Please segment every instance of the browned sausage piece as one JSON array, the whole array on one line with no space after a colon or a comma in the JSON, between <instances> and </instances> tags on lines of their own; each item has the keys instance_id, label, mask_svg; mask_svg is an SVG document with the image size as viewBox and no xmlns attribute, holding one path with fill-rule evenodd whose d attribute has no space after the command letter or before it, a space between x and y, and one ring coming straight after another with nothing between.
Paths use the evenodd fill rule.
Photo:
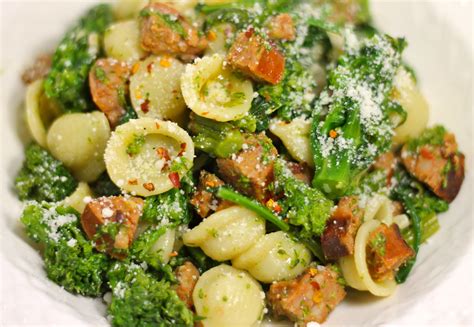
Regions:
<instances>
[{"instance_id":1,"label":"browned sausage piece","mask_svg":"<svg viewBox=\"0 0 474 327\"><path fill-rule=\"evenodd\" d=\"M130 246L133 241L138 222L142 212L143 202L141 198L132 197L126 198L122 196L116 196L112 197L103 197L95 199L88 203L81 217L81 223L83 228L89 239L94 240L99 251L105 251L115 258L122 259L126 257L126 251Z\"/></svg>"},{"instance_id":2,"label":"browned sausage piece","mask_svg":"<svg viewBox=\"0 0 474 327\"><path fill-rule=\"evenodd\" d=\"M354 196L342 198L339 202L336 209L326 223L325 229L321 238L321 243L324 254L327 260L334 261L342 257L353 254L354 248L354 243L357 230L359 228L363 214L363 210L358 205L358 198Z\"/></svg>"},{"instance_id":3,"label":"browned sausage piece","mask_svg":"<svg viewBox=\"0 0 474 327\"><path fill-rule=\"evenodd\" d=\"M115 60L115 59L108 58L97 60L89 72L89 82L91 94L94 102L98 107L107 117L111 126L116 127L125 112L125 98L128 91L128 82L131 71L130 67L126 63Z\"/></svg>"},{"instance_id":4,"label":"browned sausage piece","mask_svg":"<svg viewBox=\"0 0 474 327\"><path fill-rule=\"evenodd\" d=\"M186 55L196 56L205 50L207 46L207 41L205 37L200 37L197 29L192 26L176 9L166 4L154 2L143 9L141 13L141 44L144 49L155 54Z\"/></svg>"},{"instance_id":5,"label":"browned sausage piece","mask_svg":"<svg viewBox=\"0 0 474 327\"><path fill-rule=\"evenodd\" d=\"M270 20L268 28L270 29L268 33L271 38L276 39L287 40L291 41L295 39L296 35L296 30L293 21L292 17L287 13L283 13L272 17Z\"/></svg>"},{"instance_id":6,"label":"browned sausage piece","mask_svg":"<svg viewBox=\"0 0 474 327\"><path fill-rule=\"evenodd\" d=\"M316 322L323 323L326 319L328 315L344 298L346 294L344 287L339 284L337 280L339 276L336 272L327 267L318 266L318 268L310 268L303 274L294 280L277 282L272 284L268 293L268 299L270 304L276 315L282 315L287 317L291 320L300 323Z\"/></svg>"},{"instance_id":7,"label":"browned sausage piece","mask_svg":"<svg viewBox=\"0 0 474 327\"><path fill-rule=\"evenodd\" d=\"M203 169L200 173L200 177L196 192L193 195L190 202L195 208L200 217L205 218L213 212L217 212L233 205L231 202L219 199L214 194L213 190L219 187L225 185L223 181L215 175L208 172Z\"/></svg>"},{"instance_id":8,"label":"browned sausage piece","mask_svg":"<svg viewBox=\"0 0 474 327\"><path fill-rule=\"evenodd\" d=\"M404 165L411 174L419 180L424 183L439 197L449 202L453 201L457 195L460 189L464 179L464 164L465 158L463 154L458 151L458 147L454 135L450 133L444 133L443 144L428 144L422 145L413 150L408 142L402 149L401 157Z\"/></svg>"},{"instance_id":9,"label":"browned sausage piece","mask_svg":"<svg viewBox=\"0 0 474 327\"><path fill-rule=\"evenodd\" d=\"M276 85L283 79L285 66L285 57L277 50L275 46L267 42L260 36L256 34L252 28L248 30L240 33L237 37L229 51L227 57L228 63L235 69L247 75L256 81L267 82Z\"/></svg>"},{"instance_id":10,"label":"browned sausage piece","mask_svg":"<svg viewBox=\"0 0 474 327\"><path fill-rule=\"evenodd\" d=\"M392 224L390 227L385 224L381 224L378 228L371 233L367 245L367 261L370 273L373 279L379 281L393 278L395 270L397 270L402 264L415 255L414 251L405 241L401 235L397 224Z\"/></svg>"},{"instance_id":11,"label":"browned sausage piece","mask_svg":"<svg viewBox=\"0 0 474 327\"><path fill-rule=\"evenodd\" d=\"M229 158L221 158L217 159L217 164L219 169L219 173L226 183L230 184L241 192L258 200L264 202L271 197L271 193L268 187L273 180L273 162L278 152L269 139L263 134L257 135L249 135L246 139L243 149Z\"/></svg>"},{"instance_id":12,"label":"browned sausage piece","mask_svg":"<svg viewBox=\"0 0 474 327\"><path fill-rule=\"evenodd\" d=\"M34 83L33 82L46 76L49 72L51 67L52 61L52 54L44 54L37 57L33 65L29 67L23 72L22 77L22 81L26 84Z\"/></svg>"},{"instance_id":13,"label":"browned sausage piece","mask_svg":"<svg viewBox=\"0 0 474 327\"><path fill-rule=\"evenodd\" d=\"M200 275L198 270L191 262L187 261L176 269L175 273L178 283L175 288L175 290L178 296L187 306L190 310L193 306L192 294L195 286L198 280Z\"/></svg>"}]
</instances>

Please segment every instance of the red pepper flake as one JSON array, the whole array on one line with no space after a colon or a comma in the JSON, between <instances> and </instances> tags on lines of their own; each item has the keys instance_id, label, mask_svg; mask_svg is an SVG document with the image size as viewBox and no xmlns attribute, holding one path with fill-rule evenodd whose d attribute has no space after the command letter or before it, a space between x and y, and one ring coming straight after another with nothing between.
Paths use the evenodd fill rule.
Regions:
<instances>
[{"instance_id":1,"label":"red pepper flake","mask_svg":"<svg viewBox=\"0 0 474 327\"><path fill-rule=\"evenodd\" d=\"M169 254L170 257L174 257L178 256L178 252L176 251L174 251Z\"/></svg>"},{"instance_id":2,"label":"red pepper flake","mask_svg":"<svg viewBox=\"0 0 474 327\"><path fill-rule=\"evenodd\" d=\"M310 283L313 288L317 290L320 290L320 286L318 282L314 281L311 281Z\"/></svg>"},{"instance_id":3,"label":"red pepper flake","mask_svg":"<svg viewBox=\"0 0 474 327\"><path fill-rule=\"evenodd\" d=\"M155 126L158 130L160 127L160 126L158 122L155 122Z\"/></svg>"},{"instance_id":4,"label":"red pepper flake","mask_svg":"<svg viewBox=\"0 0 474 327\"><path fill-rule=\"evenodd\" d=\"M186 149L187 144L185 143L181 143L180 146L180 151L177 156L179 157L183 155Z\"/></svg>"},{"instance_id":5,"label":"red pepper flake","mask_svg":"<svg viewBox=\"0 0 474 327\"><path fill-rule=\"evenodd\" d=\"M172 63L170 59L170 57L166 56L164 56L160 61L160 66L165 68L169 68L170 67Z\"/></svg>"},{"instance_id":6,"label":"red pepper flake","mask_svg":"<svg viewBox=\"0 0 474 327\"><path fill-rule=\"evenodd\" d=\"M177 172L173 172L168 175L168 176L172 184L175 188L180 188L180 178L178 173Z\"/></svg>"},{"instance_id":7,"label":"red pepper flake","mask_svg":"<svg viewBox=\"0 0 474 327\"><path fill-rule=\"evenodd\" d=\"M208 35L207 36L208 40L211 41L215 41L217 38L217 34L213 31L209 31Z\"/></svg>"},{"instance_id":8,"label":"red pepper flake","mask_svg":"<svg viewBox=\"0 0 474 327\"><path fill-rule=\"evenodd\" d=\"M425 158L428 159L433 159L434 157L433 153L429 150L430 149L426 147L422 147L420 150L420 155Z\"/></svg>"},{"instance_id":9,"label":"red pepper flake","mask_svg":"<svg viewBox=\"0 0 474 327\"><path fill-rule=\"evenodd\" d=\"M138 71L140 67L140 63L138 62L136 63L132 66L132 74L134 74Z\"/></svg>"},{"instance_id":10,"label":"red pepper flake","mask_svg":"<svg viewBox=\"0 0 474 327\"><path fill-rule=\"evenodd\" d=\"M146 99L140 106L141 109L144 113L148 113L149 111L149 106L150 102L149 99Z\"/></svg>"},{"instance_id":11,"label":"red pepper flake","mask_svg":"<svg viewBox=\"0 0 474 327\"><path fill-rule=\"evenodd\" d=\"M282 207L275 201L273 199L269 199L266 203L266 206L273 211L277 213L280 213L282 211Z\"/></svg>"},{"instance_id":12,"label":"red pepper flake","mask_svg":"<svg viewBox=\"0 0 474 327\"><path fill-rule=\"evenodd\" d=\"M282 208L277 202L273 209L276 213L280 213L282 210Z\"/></svg>"},{"instance_id":13,"label":"red pepper flake","mask_svg":"<svg viewBox=\"0 0 474 327\"><path fill-rule=\"evenodd\" d=\"M157 153L159 157L165 160L165 161L169 161L171 159L169 153L167 149L162 147L158 147L156 150Z\"/></svg>"},{"instance_id":14,"label":"red pepper flake","mask_svg":"<svg viewBox=\"0 0 474 327\"><path fill-rule=\"evenodd\" d=\"M151 73L153 68L153 62L152 62L147 65L147 69L148 73Z\"/></svg>"},{"instance_id":15,"label":"red pepper flake","mask_svg":"<svg viewBox=\"0 0 474 327\"><path fill-rule=\"evenodd\" d=\"M128 184L133 185L137 185L138 183L137 179L130 179L128 182Z\"/></svg>"},{"instance_id":16,"label":"red pepper flake","mask_svg":"<svg viewBox=\"0 0 474 327\"><path fill-rule=\"evenodd\" d=\"M155 187L153 183L149 182L148 183L144 183L143 186L146 190L151 192L155 190Z\"/></svg>"},{"instance_id":17,"label":"red pepper flake","mask_svg":"<svg viewBox=\"0 0 474 327\"><path fill-rule=\"evenodd\" d=\"M250 28L245 32L245 36L248 38L250 38L254 33L254 28L252 27Z\"/></svg>"},{"instance_id":18,"label":"red pepper flake","mask_svg":"<svg viewBox=\"0 0 474 327\"><path fill-rule=\"evenodd\" d=\"M333 130L332 129L329 133L329 136L334 139L338 136L338 135L337 131Z\"/></svg>"}]
</instances>

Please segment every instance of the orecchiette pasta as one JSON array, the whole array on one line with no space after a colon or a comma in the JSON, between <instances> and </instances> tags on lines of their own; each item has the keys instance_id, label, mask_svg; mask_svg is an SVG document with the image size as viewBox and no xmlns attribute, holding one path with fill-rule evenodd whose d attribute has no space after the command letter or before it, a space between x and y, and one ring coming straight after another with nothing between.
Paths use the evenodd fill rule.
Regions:
<instances>
[{"instance_id":1,"label":"orecchiette pasta","mask_svg":"<svg viewBox=\"0 0 474 327\"><path fill-rule=\"evenodd\" d=\"M265 234L265 225L264 220L254 213L254 212L239 206L234 206L215 213L207 218L197 226L183 236L183 243L188 246L201 247L204 252L210 257L219 261L224 261L234 258L248 249L261 237Z\"/></svg>"},{"instance_id":2,"label":"orecchiette pasta","mask_svg":"<svg viewBox=\"0 0 474 327\"><path fill-rule=\"evenodd\" d=\"M272 121L269 128L272 133L282 140L285 147L293 158L302 163L306 163L312 167L314 164L309 137L310 131L311 121L303 118L297 118L290 122L286 122L278 120Z\"/></svg>"},{"instance_id":3,"label":"orecchiette pasta","mask_svg":"<svg viewBox=\"0 0 474 327\"><path fill-rule=\"evenodd\" d=\"M114 15L117 20L123 20L132 18L137 17L139 13L144 7L148 5L149 0L118 0L115 6L114 11Z\"/></svg>"},{"instance_id":4,"label":"orecchiette pasta","mask_svg":"<svg viewBox=\"0 0 474 327\"><path fill-rule=\"evenodd\" d=\"M139 117L147 117L161 119L166 119L181 122L186 115L186 106L181 94L180 83L180 78L184 71L184 65L179 60L169 57L164 57L150 56L145 60L140 62L138 69L133 75L130 80L130 93L133 106Z\"/></svg>"},{"instance_id":5,"label":"orecchiette pasta","mask_svg":"<svg viewBox=\"0 0 474 327\"><path fill-rule=\"evenodd\" d=\"M140 45L140 35L139 24L137 20L129 20L112 24L106 31L104 35L104 46L107 56L122 61L130 62L137 61L144 57L146 54Z\"/></svg>"},{"instance_id":6,"label":"orecchiette pasta","mask_svg":"<svg viewBox=\"0 0 474 327\"><path fill-rule=\"evenodd\" d=\"M163 263L166 264L169 262L171 251L172 253L175 241L175 229L166 228L166 230L163 235L161 235L154 245L153 244L152 248L149 250L153 252L158 252L161 254L161 258Z\"/></svg>"},{"instance_id":7,"label":"orecchiette pasta","mask_svg":"<svg viewBox=\"0 0 474 327\"><path fill-rule=\"evenodd\" d=\"M248 250L232 260L232 265L237 268L247 270L253 277L262 282L269 283L276 281L293 278L302 273L311 261L311 254L305 246L292 240L286 233L281 231L268 234L262 237Z\"/></svg>"},{"instance_id":8,"label":"orecchiette pasta","mask_svg":"<svg viewBox=\"0 0 474 327\"><path fill-rule=\"evenodd\" d=\"M376 194L369 199L365 205L364 217L364 221L368 221L374 219L384 223L387 225L391 225L392 223L396 223L399 227L401 229L407 228L410 222L408 218L404 213L393 217L393 205L391 200L384 195Z\"/></svg>"},{"instance_id":9,"label":"orecchiette pasta","mask_svg":"<svg viewBox=\"0 0 474 327\"><path fill-rule=\"evenodd\" d=\"M206 55L220 54L225 56L227 52L227 43L229 39L228 34L233 32L233 26L229 24L221 24L212 28L209 33L210 39L208 44L208 48L206 50Z\"/></svg>"},{"instance_id":10,"label":"orecchiette pasta","mask_svg":"<svg viewBox=\"0 0 474 327\"><path fill-rule=\"evenodd\" d=\"M105 151L105 161L108 173L112 181L123 190L142 196L150 196L165 192L176 186L176 174L181 176L192 167L194 155L194 146L189 134L175 123L149 118L140 118L119 126L112 135Z\"/></svg>"},{"instance_id":11,"label":"orecchiette pasta","mask_svg":"<svg viewBox=\"0 0 474 327\"><path fill-rule=\"evenodd\" d=\"M236 326L255 326L259 324L264 308L264 301L265 295L259 283L254 280L248 273L223 264L206 271L199 279L193 291L193 299L197 314L205 318L202 322L203 326L207 327Z\"/></svg>"},{"instance_id":12,"label":"orecchiette pasta","mask_svg":"<svg viewBox=\"0 0 474 327\"><path fill-rule=\"evenodd\" d=\"M394 86L393 97L403 108L407 113L407 119L402 125L395 129L395 134L393 140L395 143L400 144L405 142L410 138L418 137L426 127L429 119L429 106L426 100L420 91L413 77L403 68L400 67L394 79Z\"/></svg>"},{"instance_id":13,"label":"orecchiette pasta","mask_svg":"<svg viewBox=\"0 0 474 327\"><path fill-rule=\"evenodd\" d=\"M382 222L388 225L392 224L393 220L393 208L392 203L385 195L376 194L368 200L365 206L364 217L364 221L368 221L374 219Z\"/></svg>"},{"instance_id":14,"label":"orecchiette pasta","mask_svg":"<svg viewBox=\"0 0 474 327\"><path fill-rule=\"evenodd\" d=\"M51 125L47 135L47 141L48 147L53 156L65 164L79 181L90 182L96 180L101 173L105 170L105 166L103 158L104 151L108 140L110 136L110 127L106 116L101 112L96 111L92 113L77 113L67 114L60 117Z\"/></svg>"},{"instance_id":15,"label":"orecchiette pasta","mask_svg":"<svg viewBox=\"0 0 474 327\"><path fill-rule=\"evenodd\" d=\"M249 111L253 97L253 87L251 81L240 76L227 69L224 65L224 57L220 54L219 53L196 60L194 64L188 64L184 73L181 78L181 88L184 99L188 107L197 114L204 117L218 121L232 121L243 117Z\"/></svg>"},{"instance_id":16,"label":"orecchiette pasta","mask_svg":"<svg viewBox=\"0 0 474 327\"><path fill-rule=\"evenodd\" d=\"M165 3L172 6L179 11L184 14L192 14L192 9L201 1L195 0L152 0L149 2L153 3L156 2Z\"/></svg>"},{"instance_id":17,"label":"orecchiette pasta","mask_svg":"<svg viewBox=\"0 0 474 327\"><path fill-rule=\"evenodd\" d=\"M339 262L343 275L348 285L359 290L367 290L374 295L379 296L390 296L396 289L397 283L392 278L381 282L374 281L370 275L366 260L366 248L370 233L376 229L381 223L380 221L372 219L362 224L358 231L356 236L353 256L347 256L340 259Z\"/></svg>"},{"instance_id":18,"label":"orecchiette pasta","mask_svg":"<svg viewBox=\"0 0 474 327\"><path fill-rule=\"evenodd\" d=\"M74 192L64 200L64 204L71 207L75 209L80 213L84 211L86 204L86 200L87 198L91 198L93 197L93 193L88 184L83 182L80 182Z\"/></svg>"},{"instance_id":19,"label":"orecchiette pasta","mask_svg":"<svg viewBox=\"0 0 474 327\"><path fill-rule=\"evenodd\" d=\"M44 101L43 92L44 79L39 79L28 86L26 92L26 118L29 130L34 140L43 147L47 147L46 133L47 129L52 121L58 116L60 115L58 108L51 103Z\"/></svg>"}]
</instances>

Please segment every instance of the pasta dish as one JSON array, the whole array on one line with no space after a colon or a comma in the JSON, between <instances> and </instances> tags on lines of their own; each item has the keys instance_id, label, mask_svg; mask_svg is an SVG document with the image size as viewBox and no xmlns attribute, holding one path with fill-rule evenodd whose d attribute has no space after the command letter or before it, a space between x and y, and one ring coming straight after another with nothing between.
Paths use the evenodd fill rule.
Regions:
<instances>
[{"instance_id":1,"label":"pasta dish","mask_svg":"<svg viewBox=\"0 0 474 327\"><path fill-rule=\"evenodd\" d=\"M384 33L372 24L368 0L120 0L113 4L97 4L71 25L55 49L46 49L22 75L26 90L25 122L33 140L25 146L25 159L14 180L16 192L24 207L20 220L29 238L39 246L47 277L69 293L103 300L107 307L107 318L112 326L258 326L263 321L290 321L299 326L318 326L350 292L367 292L378 298L389 297L411 276L421 245L439 230L438 214L447 211L460 190L464 179L464 156L458 148L455 135L441 125L428 126L429 107L418 85L417 74L402 57L408 41Z\"/></svg>"}]
</instances>

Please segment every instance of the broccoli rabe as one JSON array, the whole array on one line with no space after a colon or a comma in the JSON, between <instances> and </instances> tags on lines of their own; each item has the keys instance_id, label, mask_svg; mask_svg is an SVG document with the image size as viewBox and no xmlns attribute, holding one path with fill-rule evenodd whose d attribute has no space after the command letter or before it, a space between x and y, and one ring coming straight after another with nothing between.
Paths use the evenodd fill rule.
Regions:
<instances>
[{"instance_id":1,"label":"broccoli rabe","mask_svg":"<svg viewBox=\"0 0 474 327\"><path fill-rule=\"evenodd\" d=\"M275 170L276 188L282 190L284 197L282 201L283 212L285 213L289 223L296 226L301 226L306 234L313 236L319 236L323 233L326 221L329 217L333 202L325 197L323 193L318 190L307 185L303 182L295 178L282 160L275 162Z\"/></svg>"},{"instance_id":2,"label":"broccoli rabe","mask_svg":"<svg viewBox=\"0 0 474 327\"><path fill-rule=\"evenodd\" d=\"M188 200L183 190L175 189L171 189L170 191L161 194L146 198L141 219L143 221L151 223L172 226L176 226L186 224L188 224L191 218L191 212L189 208Z\"/></svg>"},{"instance_id":3,"label":"broccoli rabe","mask_svg":"<svg viewBox=\"0 0 474 327\"><path fill-rule=\"evenodd\" d=\"M43 245L44 249L44 264L48 278L70 292L87 296L100 296L104 290L106 272L109 266L109 261L105 254L96 252L93 245L86 237L79 226L78 212L69 207L54 206L44 203L29 204L24 210L21 217L21 222L25 225L27 235L33 240Z\"/></svg>"},{"instance_id":4,"label":"broccoli rabe","mask_svg":"<svg viewBox=\"0 0 474 327\"><path fill-rule=\"evenodd\" d=\"M80 22L67 33L57 48L53 58L51 70L45 80L44 87L46 96L55 100L61 107L65 111L80 112L90 109L90 97L87 83L87 79L90 68L100 53L101 36L112 20L112 11L110 6L103 4L92 8L80 21Z\"/></svg>"},{"instance_id":5,"label":"broccoli rabe","mask_svg":"<svg viewBox=\"0 0 474 327\"><path fill-rule=\"evenodd\" d=\"M259 95L252 103L251 113L259 114L263 112L267 117L274 112L277 111L277 116L286 121L289 121L296 117L303 116L310 117L312 110L311 103L315 96L314 92L316 85L313 78L308 70L304 68L300 62L295 60L287 60L284 78L278 85L265 85L261 87L257 91ZM263 129L260 126L259 130Z\"/></svg>"},{"instance_id":6,"label":"broccoli rabe","mask_svg":"<svg viewBox=\"0 0 474 327\"><path fill-rule=\"evenodd\" d=\"M52 202L56 202L62 200L73 192L77 186L77 182L71 174L62 163L51 156L48 151L35 144L30 144L25 151L25 161L15 180L15 186L20 199L23 200L31 200Z\"/></svg>"},{"instance_id":7,"label":"broccoli rabe","mask_svg":"<svg viewBox=\"0 0 474 327\"><path fill-rule=\"evenodd\" d=\"M239 128L230 123L220 122L204 118L194 114L192 114L189 126L190 131L194 134L193 141L196 148L212 156L220 158L226 158L242 149L244 138L242 132L240 132Z\"/></svg>"},{"instance_id":8,"label":"broccoli rabe","mask_svg":"<svg viewBox=\"0 0 474 327\"><path fill-rule=\"evenodd\" d=\"M389 149L393 133L392 117L401 106L392 105L388 98L392 85L392 80L401 62L401 53L405 45L403 39L394 39L388 36L376 36L362 41L351 48L339 59L338 64L329 74L327 87L318 100L313 115L313 123L311 139L316 170L313 185L319 188L331 198L340 197L347 193L351 186L375 159L379 155Z\"/></svg>"},{"instance_id":9,"label":"broccoli rabe","mask_svg":"<svg viewBox=\"0 0 474 327\"><path fill-rule=\"evenodd\" d=\"M130 250L130 254L132 259L139 262L145 262L152 267L156 269L162 268L163 264L162 253L154 248L159 238L164 235L169 227L165 226L149 226L145 231L140 234L134 242Z\"/></svg>"},{"instance_id":10,"label":"broccoli rabe","mask_svg":"<svg viewBox=\"0 0 474 327\"><path fill-rule=\"evenodd\" d=\"M113 326L188 326L192 327L194 323L194 319L193 314L179 298L168 282L164 280L158 280L150 273L144 271L142 267L132 263L116 263L108 273L109 285L112 290L112 299L108 311Z\"/></svg>"},{"instance_id":11,"label":"broccoli rabe","mask_svg":"<svg viewBox=\"0 0 474 327\"><path fill-rule=\"evenodd\" d=\"M415 251L417 253L422 242L437 232L439 225L435 214L447 211L449 207L448 203L438 198L424 187L421 183L416 180L405 170L401 167L398 167L395 173L396 184L391 193L391 197L402 202L406 212L410 219L411 224L409 228L403 233L407 240ZM416 261L416 257L406 262L397 272L396 279L397 283L403 283L408 276Z\"/></svg>"}]
</instances>

